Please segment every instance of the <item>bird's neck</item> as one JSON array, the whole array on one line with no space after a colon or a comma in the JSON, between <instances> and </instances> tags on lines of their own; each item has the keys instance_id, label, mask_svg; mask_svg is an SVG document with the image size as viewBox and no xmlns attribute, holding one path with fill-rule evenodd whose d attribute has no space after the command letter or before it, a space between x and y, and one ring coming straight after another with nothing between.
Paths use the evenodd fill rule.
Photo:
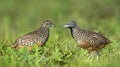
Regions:
<instances>
[{"instance_id":1,"label":"bird's neck","mask_svg":"<svg viewBox=\"0 0 120 67\"><path fill-rule=\"evenodd\" d=\"M73 38L75 36L73 34L76 32L78 32L76 31L80 28L77 26L70 28L71 34Z\"/></svg>"},{"instance_id":2,"label":"bird's neck","mask_svg":"<svg viewBox=\"0 0 120 67\"><path fill-rule=\"evenodd\" d=\"M41 32L45 34L49 33L49 28L46 27L42 27L38 29L41 30L39 32L43 31Z\"/></svg>"}]
</instances>

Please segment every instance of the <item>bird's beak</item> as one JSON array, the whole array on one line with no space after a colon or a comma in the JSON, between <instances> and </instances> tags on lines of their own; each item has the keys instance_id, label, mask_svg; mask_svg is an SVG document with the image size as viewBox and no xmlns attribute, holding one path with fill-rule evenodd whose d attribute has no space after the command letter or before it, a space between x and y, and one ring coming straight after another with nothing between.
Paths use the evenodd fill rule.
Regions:
<instances>
[{"instance_id":1,"label":"bird's beak","mask_svg":"<svg viewBox=\"0 0 120 67\"><path fill-rule=\"evenodd\" d=\"M51 27L56 27L56 25L52 24Z\"/></svg>"},{"instance_id":2,"label":"bird's beak","mask_svg":"<svg viewBox=\"0 0 120 67\"><path fill-rule=\"evenodd\" d=\"M70 26L67 24L63 26L66 28Z\"/></svg>"}]
</instances>

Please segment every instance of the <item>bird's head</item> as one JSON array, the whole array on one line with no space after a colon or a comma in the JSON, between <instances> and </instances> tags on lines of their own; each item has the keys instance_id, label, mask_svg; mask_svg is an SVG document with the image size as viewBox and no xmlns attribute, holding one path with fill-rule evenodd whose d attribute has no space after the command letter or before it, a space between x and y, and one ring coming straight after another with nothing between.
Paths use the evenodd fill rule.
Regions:
<instances>
[{"instance_id":1,"label":"bird's head","mask_svg":"<svg viewBox=\"0 0 120 67\"><path fill-rule=\"evenodd\" d=\"M42 27L47 27L47 28L55 26L53 22L49 20L44 20L46 21L43 21Z\"/></svg>"},{"instance_id":2,"label":"bird's head","mask_svg":"<svg viewBox=\"0 0 120 67\"><path fill-rule=\"evenodd\" d=\"M73 21L71 21L64 25L64 27L69 28L73 28L77 26L76 22L72 20Z\"/></svg>"}]
</instances>

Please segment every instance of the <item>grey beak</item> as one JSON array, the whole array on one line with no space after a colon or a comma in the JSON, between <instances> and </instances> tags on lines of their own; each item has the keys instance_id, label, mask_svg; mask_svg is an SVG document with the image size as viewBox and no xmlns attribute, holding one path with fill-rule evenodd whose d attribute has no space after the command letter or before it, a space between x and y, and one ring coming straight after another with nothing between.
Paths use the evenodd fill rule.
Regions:
<instances>
[{"instance_id":1,"label":"grey beak","mask_svg":"<svg viewBox=\"0 0 120 67\"><path fill-rule=\"evenodd\" d=\"M65 28L69 27L69 25L65 24L67 25L64 25Z\"/></svg>"}]
</instances>

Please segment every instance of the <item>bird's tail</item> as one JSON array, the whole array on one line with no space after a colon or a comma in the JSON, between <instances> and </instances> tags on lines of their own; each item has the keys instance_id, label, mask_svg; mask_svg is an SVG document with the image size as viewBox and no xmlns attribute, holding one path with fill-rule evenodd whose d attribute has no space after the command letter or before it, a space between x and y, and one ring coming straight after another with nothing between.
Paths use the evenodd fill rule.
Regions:
<instances>
[{"instance_id":1,"label":"bird's tail","mask_svg":"<svg viewBox=\"0 0 120 67\"><path fill-rule=\"evenodd\" d=\"M12 44L11 48L15 48L17 46L13 45Z\"/></svg>"},{"instance_id":2,"label":"bird's tail","mask_svg":"<svg viewBox=\"0 0 120 67\"><path fill-rule=\"evenodd\" d=\"M16 48L17 47L17 43L15 41L11 46L11 48Z\"/></svg>"}]
</instances>

